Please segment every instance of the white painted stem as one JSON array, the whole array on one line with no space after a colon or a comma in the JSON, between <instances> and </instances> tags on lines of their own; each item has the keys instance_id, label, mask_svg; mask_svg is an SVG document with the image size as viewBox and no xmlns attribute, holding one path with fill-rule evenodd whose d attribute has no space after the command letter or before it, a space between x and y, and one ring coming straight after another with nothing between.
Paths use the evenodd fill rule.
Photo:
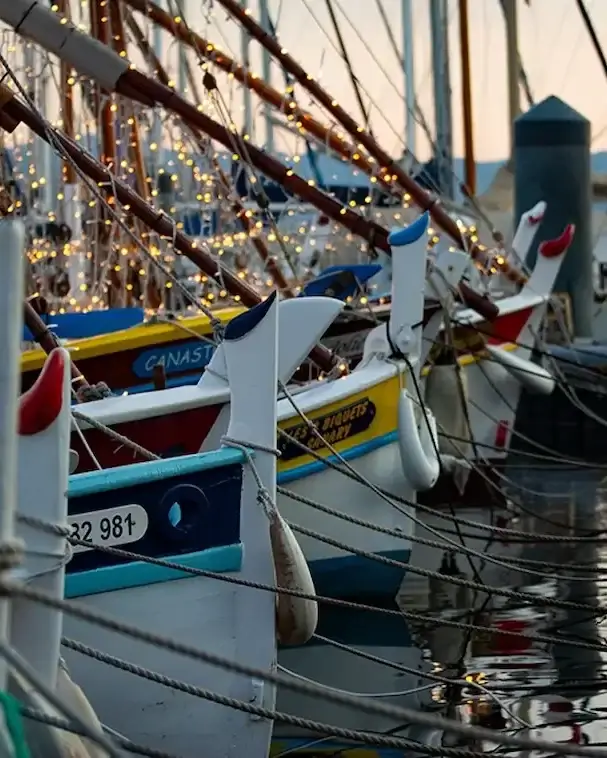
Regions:
<instances>
[{"instance_id":1,"label":"white painted stem","mask_svg":"<svg viewBox=\"0 0 607 758\"><path fill-rule=\"evenodd\" d=\"M25 237L25 229L22 222L14 220L0 221L0 236L2 240L3 274L0 280L0 348L2 355L0 366L0 544L5 544L14 538L14 522L17 492L17 432L20 373L19 369L23 306L23 256ZM0 640L9 643L10 598L2 597L0 601ZM7 669L5 661L0 658L0 689L5 690L7 681Z\"/></svg>"}]
</instances>

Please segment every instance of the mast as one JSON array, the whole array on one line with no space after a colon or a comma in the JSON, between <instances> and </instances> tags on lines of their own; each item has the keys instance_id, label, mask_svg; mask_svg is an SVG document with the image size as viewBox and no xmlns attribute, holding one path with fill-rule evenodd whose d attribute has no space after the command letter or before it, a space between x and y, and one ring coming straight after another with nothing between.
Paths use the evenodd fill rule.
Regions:
<instances>
[{"instance_id":1,"label":"mast","mask_svg":"<svg viewBox=\"0 0 607 758\"><path fill-rule=\"evenodd\" d=\"M101 132L101 161L115 173L116 167L116 144L114 119L112 107L113 103L111 97L104 97L98 84L95 88L95 102L96 116L98 120L97 126ZM108 47L113 47L108 4L108 0L91 0L90 4L91 24L92 36Z\"/></svg>"},{"instance_id":2,"label":"mast","mask_svg":"<svg viewBox=\"0 0 607 758\"><path fill-rule=\"evenodd\" d=\"M272 111L267 103L264 107L264 116L266 128L266 133L265 148L270 153L274 153L274 123ZM268 0L259 0L259 7L261 26L262 30L268 35L273 36L271 22L268 5ZM271 60L269 50L264 47L262 53L262 76L264 81L271 83Z\"/></svg>"},{"instance_id":3,"label":"mast","mask_svg":"<svg viewBox=\"0 0 607 758\"><path fill-rule=\"evenodd\" d=\"M243 133L246 135L251 135L253 131L252 113L251 90L246 86L242 88L243 96ZM242 64L247 73L250 72L250 37L245 28L241 28L241 52ZM248 0L241 0L241 4L245 13L248 9Z\"/></svg>"},{"instance_id":4,"label":"mast","mask_svg":"<svg viewBox=\"0 0 607 758\"><path fill-rule=\"evenodd\" d=\"M152 120L151 139L151 167L155 182L157 182L159 168L164 162L164 158L162 144L162 120L158 109L154 107ZM163 60L163 52L162 29L160 25L154 23L153 30L153 41L152 43L155 56L159 60ZM158 4L161 10L164 4L164 0L158 0Z\"/></svg>"},{"instance_id":5,"label":"mast","mask_svg":"<svg viewBox=\"0 0 607 758\"><path fill-rule=\"evenodd\" d=\"M403 63L405 94L405 141L406 147L412 154L416 154L416 130L415 113L416 95L415 90L414 67L412 0L401 0L401 10L403 45L403 53L402 57Z\"/></svg>"},{"instance_id":6,"label":"mast","mask_svg":"<svg viewBox=\"0 0 607 758\"><path fill-rule=\"evenodd\" d=\"M52 173L51 150L49 145L43 141L37 140L37 148L36 165L38 170L39 184L39 201L41 210L46 214L53 210L52 203ZM41 53L38 48L33 54L39 69L36 73L38 85L38 92L37 105L43 113L49 113L49 102L50 68L47 62L47 54Z\"/></svg>"},{"instance_id":7,"label":"mast","mask_svg":"<svg viewBox=\"0 0 607 758\"><path fill-rule=\"evenodd\" d=\"M352 88L354 92L365 127L371 133L368 110L365 106L358 80L354 72L350 58L333 5L332 0L325 0L325 4L327 9L338 44L342 58L346 66Z\"/></svg>"},{"instance_id":8,"label":"mast","mask_svg":"<svg viewBox=\"0 0 607 758\"><path fill-rule=\"evenodd\" d=\"M465 163L465 183L469 194L473 196L476 194L476 168L474 152L471 74L469 39L468 10L468 0L459 0L459 18L462 76L462 98Z\"/></svg>"},{"instance_id":9,"label":"mast","mask_svg":"<svg viewBox=\"0 0 607 758\"><path fill-rule=\"evenodd\" d=\"M486 257L485 247L465 236L461 229L440 204L439 199L418 185L403 168L384 151L372 136L349 115L330 94L321 87L274 38L267 35L255 20L245 12L236 0L217 0L247 31L254 38L273 55L296 81L326 109L351 137L360 149L353 148L351 154L343 154L349 147L348 143L335 135L334 131L321 124L308 113L298 108L297 104L281 96L259 78L247 77L244 69L226 56L223 52L218 53L215 46L194 33L182 23L176 23L151 0L123 0L126 4L165 28L168 32L194 46L199 53L210 60L258 93L264 100L272 98L277 108L297 118L302 127L327 144L329 148L346 157L363 171L402 197L403 191L409 194L416 205L423 211L428 210L435 224L454 240L457 246L468 251L473 258L484 261ZM505 261L492 261L508 279L520 285L525 281L525 276ZM362 148L367 150L371 158L366 158L362 153ZM379 172L371 166L374 161L379 167Z\"/></svg>"},{"instance_id":10,"label":"mast","mask_svg":"<svg viewBox=\"0 0 607 758\"><path fill-rule=\"evenodd\" d=\"M512 156L514 144L514 123L520 114L520 103L519 84L520 66L518 50L517 0L502 0L502 4L506 26L506 51L507 55L509 120L510 142L510 156Z\"/></svg>"},{"instance_id":11,"label":"mast","mask_svg":"<svg viewBox=\"0 0 607 758\"><path fill-rule=\"evenodd\" d=\"M256 290L206 252L183 233L175 228L173 221L166 215L145 202L137 193L117 176L111 177L108 168L60 132L48 127L45 121L27 106L14 97L14 93L0 82L0 101L4 102L0 113L0 128L14 130L19 123L23 123L37 135L46 141L50 141L49 131L79 168L97 183L100 192L108 198L116 197L121 204L130 206L136 216L159 235L171 240L176 250L191 260L208 276L224 286L245 306L252 307L263 300ZM330 371L334 364L334 355L323 346L316 346L310 356L323 370ZM231 135L225 130L225 144L230 144ZM387 231L378 226L383 234L387 245Z\"/></svg>"},{"instance_id":12,"label":"mast","mask_svg":"<svg viewBox=\"0 0 607 758\"><path fill-rule=\"evenodd\" d=\"M452 120L451 115L451 96L448 43L448 27L447 0L430 0L430 12L435 112L436 148L435 160L437 167L437 174L439 190L442 195L453 198Z\"/></svg>"},{"instance_id":13,"label":"mast","mask_svg":"<svg viewBox=\"0 0 607 758\"><path fill-rule=\"evenodd\" d=\"M185 96L188 91L187 60L186 57L186 46L182 44L178 44L178 75L177 86L180 93ZM178 8L180 13L187 19L189 17L187 8L188 4L187 0L180 0L179 4L172 3L173 9ZM171 7L171 3L169 3L169 7Z\"/></svg>"},{"instance_id":14,"label":"mast","mask_svg":"<svg viewBox=\"0 0 607 758\"><path fill-rule=\"evenodd\" d=\"M276 260L270 253L263 239L254 233L254 224L250 219L250 215L232 188L231 180L223 170L217 158L213 157L212 161L214 169L224 190L229 197L232 210L241 227L248 237L268 272L280 291L283 298L289 298L294 296ZM148 65L156 72L159 79L167 87L169 83L169 77L161 62L155 57L155 53L148 43L137 23L128 10L127 20L135 41ZM186 61L188 79L196 104L201 102L190 65ZM202 155L206 152L205 147L200 138L194 133L197 146Z\"/></svg>"},{"instance_id":15,"label":"mast","mask_svg":"<svg viewBox=\"0 0 607 758\"><path fill-rule=\"evenodd\" d=\"M576 3L584 24L589 35L593 46L603 70L604 75L607 77L607 59L604 52L599 38L594 25L583 0L576 0Z\"/></svg>"}]
</instances>

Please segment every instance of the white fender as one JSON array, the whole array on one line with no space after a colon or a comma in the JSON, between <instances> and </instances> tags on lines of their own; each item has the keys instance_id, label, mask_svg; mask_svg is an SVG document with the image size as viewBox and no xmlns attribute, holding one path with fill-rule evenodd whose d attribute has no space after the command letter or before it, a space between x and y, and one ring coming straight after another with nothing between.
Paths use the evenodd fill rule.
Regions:
<instances>
[{"instance_id":1,"label":"white fender","mask_svg":"<svg viewBox=\"0 0 607 758\"><path fill-rule=\"evenodd\" d=\"M278 303L279 332L278 337L278 380L284 384L289 382L293 374L312 349L319 341L325 331L346 305L341 301L333 298L312 296L284 300ZM227 371L223 346L220 343L199 382L198 386L206 389L226 387ZM251 334L250 339L256 339L257 335Z\"/></svg>"},{"instance_id":2,"label":"white fender","mask_svg":"<svg viewBox=\"0 0 607 758\"><path fill-rule=\"evenodd\" d=\"M101 758L108 753L100 749L94 749L91 742L75 734L65 730L53 727L35 720L25 719L24 724L25 736L30 755L34 758ZM23 678L18 673L12 672L9 683L9 691L26 707L39 712L53 719L64 720L64 714L58 711L46 701L44 697ZM81 708L77 708L77 713L87 722L91 729L101 733L101 727L95 716L90 720ZM57 695L62 698L67 694L64 687L57 688ZM68 695L66 705L74 706L72 699ZM60 675L57 680L59 686L61 679Z\"/></svg>"},{"instance_id":3,"label":"white fender","mask_svg":"<svg viewBox=\"0 0 607 758\"><path fill-rule=\"evenodd\" d=\"M439 434L439 452L459 459L468 455L469 442L463 440L469 440L470 434L467 417L468 391L468 375L454 364L436 365L431 367L425 382L425 402L433 414L436 421Z\"/></svg>"},{"instance_id":4,"label":"white fender","mask_svg":"<svg viewBox=\"0 0 607 758\"><path fill-rule=\"evenodd\" d=\"M291 529L277 511L270 526L270 532L277 582L277 586L311 595L315 595L315 589L309 568L298 542ZM279 593L277 601L277 634L279 642L284 645L302 645L309 641L315 632L318 621L318 606L317 601Z\"/></svg>"},{"instance_id":5,"label":"white fender","mask_svg":"<svg viewBox=\"0 0 607 758\"><path fill-rule=\"evenodd\" d=\"M487 345L486 349L492 359L499 363L502 366L529 391L536 394L547 395L551 394L555 386L555 378L544 368L530 361L520 357L497 346Z\"/></svg>"},{"instance_id":6,"label":"white fender","mask_svg":"<svg viewBox=\"0 0 607 758\"><path fill-rule=\"evenodd\" d=\"M98 734L103 734L102 726L97 716L90 703L79 686L72 680L69 674L63 665L59 665L57 676L57 684L56 691L62 702L66 704L80 719L90 727L92 731ZM90 758L104 758L107 752L93 742L83 738L79 738L86 747Z\"/></svg>"},{"instance_id":7,"label":"white fender","mask_svg":"<svg viewBox=\"0 0 607 758\"><path fill-rule=\"evenodd\" d=\"M437 482L440 472L440 461L438 453L438 438L435 418L428 408L424 407L421 413L416 414L416 406L407 390L403 390L400 395L398 403L398 439L403 470L405 476L412 488L418 491L425 491L431 489Z\"/></svg>"}]
</instances>

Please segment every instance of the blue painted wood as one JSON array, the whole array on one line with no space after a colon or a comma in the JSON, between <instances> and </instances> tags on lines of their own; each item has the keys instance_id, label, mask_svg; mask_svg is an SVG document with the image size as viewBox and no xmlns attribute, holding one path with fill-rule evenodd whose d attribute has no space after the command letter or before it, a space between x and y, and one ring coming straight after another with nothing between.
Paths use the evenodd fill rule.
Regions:
<instances>
[{"instance_id":1,"label":"blue painted wood","mask_svg":"<svg viewBox=\"0 0 607 758\"><path fill-rule=\"evenodd\" d=\"M168 376L198 369L202 371L209 363L215 350L215 345L210 342L205 342L199 339L175 344L169 344L165 346L156 346L140 353L133 362L132 371L138 377L144 379L153 377L154 368L158 365L163 366L165 374Z\"/></svg>"},{"instance_id":2,"label":"blue painted wood","mask_svg":"<svg viewBox=\"0 0 607 758\"><path fill-rule=\"evenodd\" d=\"M359 285L363 284L375 275L381 270L381 266L377 264L352 264L354 265L333 266L326 269L317 277L306 284L299 296L329 296L344 300L357 294L359 290Z\"/></svg>"},{"instance_id":3,"label":"blue painted wood","mask_svg":"<svg viewBox=\"0 0 607 758\"><path fill-rule=\"evenodd\" d=\"M395 230L390 233L388 239L388 243L392 246L398 247L411 244L419 239L426 232L431 214L427 211L423 214L407 227Z\"/></svg>"},{"instance_id":4,"label":"blue painted wood","mask_svg":"<svg viewBox=\"0 0 607 758\"><path fill-rule=\"evenodd\" d=\"M65 597L72 598L171 581L194 576L190 573L152 564L142 561L134 561L129 563L104 567L86 571L67 573L65 584ZM174 557L174 562L184 567L222 573L236 572L241 569L243 556L243 544L237 544L210 548L206 550ZM165 556L166 560L171 560L174 556Z\"/></svg>"},{"instance_id":5,"label":"blue painted wood","mask_svg":"<svg viewBox=\"0 0 607 758\"><path fill-rule=\"evenodd\" d=\"M69 476L68 497L74 498L138 485L193 474L212 469L244 463L247 458L243 452L234 448L227 447L205 453L140 463L135 465L89 472ZM249 453L254 456L254 450Z\"/></svg>"},{"instance_id":6,"label":"blue painted wood","mask_svg":"<svg viewBox=\"0 0 607 758\"><path fill-rule=\"evenodd\" d=\"M70 313L50 315L41 315L42 319L57 336L62 339L76 339L92 337L111 333L144 323L144 310L140 308L114 308L106 310L102 310L85 313ZM28 328L24 327L23 337L24 341L33 341L34 337Z\"/></svg>"},{"instance_id":7,"label":"blue painted wood","mask_svg":"<svg viewBox=\"0 0 607 758\"><path fill-rule=\"evenodd\" d=\"M277 291L273 291L266 300L253 307L232 319L227 325L225 329L224 336L224 340L237 340L245 336L253 330L265 317L277 298Z\"/></svg>"},{"instance_id":8,"label":"blue painted wood","mask_svg":"<svg viewBox=\"0 0 607 758\"><path fill-rule=\"evenodd\" d=\"M149 557L174 557L224 546L234 545L240 543L240 514L242 485L243 455L240 451L225 449L212 453L144 463L71 477L69 489L69 512L70 516L133 504L141 506L146 512L148 520L147 532L138 541L125 545L124 549ZM97 550L75 553L67 568L68 574L72 574L132 562Z\"/></svg>"}]
</instances>

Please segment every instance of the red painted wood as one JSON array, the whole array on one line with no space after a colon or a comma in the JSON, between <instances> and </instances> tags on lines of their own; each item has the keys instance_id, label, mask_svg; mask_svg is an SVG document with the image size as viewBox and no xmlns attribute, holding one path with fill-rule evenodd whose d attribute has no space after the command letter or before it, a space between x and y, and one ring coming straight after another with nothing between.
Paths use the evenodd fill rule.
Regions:
<instances>
[{"instance_id":1,"label":"red painted wood","mask_svg":"<svg viewBox=\"0 0 607 758\"><path fill-rule=\"evenodd\" d=\"M29 390L19 398L19 434L23 436L29 436L37 434L45 430L56 420L60 413L63 405L63 383L66 359L62 350L55 350L49 355L37 380Z\"/></svg>"},{"instance_id":2,"label":"red painted wood","mask_svg":"<svg viewBox=\"0 0 607 758\"><path fill-rule=\"evenodd\" d=\"M151 452L167 458L196 453L215 422L222 407L221 405L213 405L172 414L115 425L114 430ZM116 467L146 461L129 447L122 446L102 432L94 429L87 429L84 433L86 441L103 468ZM71 446L79 455L78 473L96 469L91 457L79 436L73 432L71 438Z\"/></svg>"}]
</instances>

